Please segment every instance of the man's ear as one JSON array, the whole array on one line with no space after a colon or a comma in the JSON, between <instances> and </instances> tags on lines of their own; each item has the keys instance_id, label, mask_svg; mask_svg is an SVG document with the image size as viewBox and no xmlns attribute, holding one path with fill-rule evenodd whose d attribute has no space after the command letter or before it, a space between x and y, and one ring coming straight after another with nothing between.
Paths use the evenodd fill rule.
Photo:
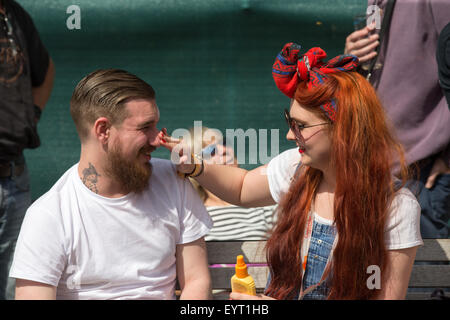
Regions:
<instances>
[{"instance_id":1,"label":"man's ear","mask_svg":"<svg viewBox=\"0 0 450 320\"><path fill-rule=\"evenodd\" d=\"M107 143L110 135L111 125L110 121L105 117L100 117L95 121L93 129L97 139L102 143L105 144Z\"/></svg>"}]
</instances>

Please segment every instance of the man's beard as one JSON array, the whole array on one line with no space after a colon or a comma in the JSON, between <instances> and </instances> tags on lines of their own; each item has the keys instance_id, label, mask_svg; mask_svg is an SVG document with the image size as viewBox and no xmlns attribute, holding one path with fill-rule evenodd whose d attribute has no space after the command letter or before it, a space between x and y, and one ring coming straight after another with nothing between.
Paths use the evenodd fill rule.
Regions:
<instances>
[{"instance_id":1,"label":"man's beard","mask_svg":"<svg viewBox=\"0 0 450 320\"><path fill-rule=\"evenodd\" d=\"M148 162L144 164L139 163L137 158L129 159L124 157L120 145L117 143L111 147L108 153L108 160L104 170L106 175L120 183L125 193L133 192L138 193L142 192L148 186L150 177L152 173L152 165Z\"/></svg>"}]
</instances>

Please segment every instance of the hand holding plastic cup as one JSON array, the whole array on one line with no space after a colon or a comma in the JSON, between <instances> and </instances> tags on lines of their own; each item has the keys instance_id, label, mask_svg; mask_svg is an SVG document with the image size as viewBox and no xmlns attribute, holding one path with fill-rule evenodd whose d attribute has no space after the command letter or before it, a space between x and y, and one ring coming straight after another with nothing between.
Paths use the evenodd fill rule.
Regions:
<instances>
[{"instance_id":1,"label":"hand holding plastic cup","mask_svg":"<svg viewBox=\"0 0 450 320\"><path fill-rule=\"evenodd\" d=\"M356 15L353 20L354 30L353 36L354 46L352 54L356 55L360 60L362 70L368 70L370 66L372 58L375 58L376 54L375 48L379 45L378 37L379 37L376 31L376 26L375 21L372 20L372 23L369 23L367 15Z\"/></svg>"},{"instance_id":2,"label":"hand holding plastic cup","mask_svg":"<svg viewBox=\"0 0 450 320\"><path fill-rule=\"evenodd\" d=\"M371 24L367 26L368 19L366 19L366 16L356 16L354 22L354 27L355 31L349 35L346 39L345 48L345 54L351 54L357 56L363 68L366 69L370 66L370 61L376 57L377 53L375 50L379 43L379 36L376 31L376 23L372 20Z\"/></svg>"}]
</instances>

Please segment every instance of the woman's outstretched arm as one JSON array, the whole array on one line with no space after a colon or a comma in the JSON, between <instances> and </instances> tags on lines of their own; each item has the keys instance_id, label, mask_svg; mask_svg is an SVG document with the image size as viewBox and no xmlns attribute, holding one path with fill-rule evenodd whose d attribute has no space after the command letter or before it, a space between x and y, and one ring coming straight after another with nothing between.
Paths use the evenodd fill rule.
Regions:
<instances>
[{"instance_id":1,"label":"woman's outstretched arm","mask_svg":"<svg viewBox=\"0 0 450 320\"><path fill-rule=\"evenodd\" d=\"M220 198L235 205L246 207L257 207L275 204L270 193L268 179L266 172L267 165L261 166L250 171L240 168L222 165L205 164L203 173L195 179L205 188L209 190Z\"/></svg>"},{"instance_id":2,"label":"woman's outstretched arm","mask_svg":"<svg viewBox=\"0 0 450 320\"><path fill-rule=\"evenodd\" d=\"M210 164L203 162L204 168L202 173L195 178L202 186L210 191L220 198L234 205L246 207L254 207L265 206L275 204L269 189L268 177L266 173L267 165L261 166L250 171L240 168L223 165ZM160 145L177 154L175 158L179 158L179 164L177 164L177 171L184 173L189 173L193 171L194 167L192 163L190 155L183 155L183 148L175 148L181 141L171 137L163 130L160 134Z\"/></svg>"}]
</instances>

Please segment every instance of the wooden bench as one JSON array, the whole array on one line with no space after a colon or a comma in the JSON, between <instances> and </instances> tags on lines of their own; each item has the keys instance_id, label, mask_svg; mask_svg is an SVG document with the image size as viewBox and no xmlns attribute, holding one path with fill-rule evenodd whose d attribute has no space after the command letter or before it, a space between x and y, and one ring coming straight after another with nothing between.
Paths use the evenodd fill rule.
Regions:
<instances>
[{"instance_id":1,"label":"wooden bench","mask_svg":"<svg viewBox=\"0 0 450 320\"><path fill-rule=\"evenodd\" d=\"M410 280L409 288L420 288L413 291L415 292L408 292L406 299L417 300L430 299L430 288L450 288L450 239L424 239L424 246L420 247L417 253L415 261L420 264L414 264ZM236 261L236 256L242 253L247 264L266 264L265 251L265 241L207 241L208 256L212 281L214 299L220 300L229 298L230 286L230 280L234 273L234 265ZM254 266L248 269L249 273L254 278L257 292L263 292L265 287L268 275L268 266ZM427 262L421 266L420 262Z\"/></svg>"}]
</instances>

